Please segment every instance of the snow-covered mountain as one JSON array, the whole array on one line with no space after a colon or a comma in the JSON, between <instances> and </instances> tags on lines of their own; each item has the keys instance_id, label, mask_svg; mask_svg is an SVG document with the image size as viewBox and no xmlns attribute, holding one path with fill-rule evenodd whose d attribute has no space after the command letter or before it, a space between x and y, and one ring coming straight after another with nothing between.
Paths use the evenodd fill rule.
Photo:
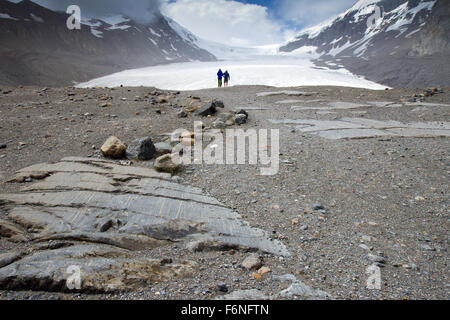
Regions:
<instances>
[{"instance_id":1,"label":"snow-covered mountain","mask_svg":"<svg viewBox=\"0 0 450 320\"><path fill-rule=\"evenodd\" d=\"M5 0L0 0L0 37L2 41L0 48L0 83L16 85L63 85L79 82L126 69L177 62L196 61L216 61L215 56L200 47L192 40L172 28L169 19L157 12L151 23L142 24L122 15L88 18L82 17L81 30L69 30L66 25L68 14L61 12L55 12L28 0L16 3Z\"/></svg>"},{"instance_id":2,"label":"snow-covered mountain","mask_svg":"<svg viewBox=\"0 0 450 320\"><path fill-rule=\"evenodd\" d=\"M353 72L362 75L371 80L391 86L421 87L436 85L450 85L450 67L448 63L450 56L450 0L360 0L349 10L316 26L302 31L291 41L280 48L280 52L292 52L303 47L314 47L321 56L318 62L333 66L343 66Z\"/></svg>"}]
</instances>

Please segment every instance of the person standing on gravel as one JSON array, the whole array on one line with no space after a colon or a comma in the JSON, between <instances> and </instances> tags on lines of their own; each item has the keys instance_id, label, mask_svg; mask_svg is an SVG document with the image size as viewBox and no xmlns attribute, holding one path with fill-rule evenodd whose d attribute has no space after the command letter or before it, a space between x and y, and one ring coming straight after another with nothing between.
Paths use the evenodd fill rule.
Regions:
<instances>
[{"instance_id":1,"label":"person standing on gravel","mask_svg":"<svg viewBox=\"0 0 450 320\"><path fill-rule=\"evenodd\" d=\"M223 73L221 69L220 68L217 74L218 80L218 86L219 88L222 87L222 83Z\"/></svg>"},{"instance_id":2,"label":"person standing on gravel","mask_svg":"<svg viewBox=\"0 0 450 320\"><path fill-rule=\"evenodd\" d=\"M224 86L227 87L228 87L229 80L231 79L230 75L228 71L225 71L224 76L223 74L224 82Z\"/></svg>"}]
</instances>

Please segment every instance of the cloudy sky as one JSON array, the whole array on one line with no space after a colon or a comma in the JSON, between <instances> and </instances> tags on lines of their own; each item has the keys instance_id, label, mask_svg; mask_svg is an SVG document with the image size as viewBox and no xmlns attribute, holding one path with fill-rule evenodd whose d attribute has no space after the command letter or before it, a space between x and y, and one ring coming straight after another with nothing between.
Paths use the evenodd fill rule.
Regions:
<instances>
[{"instance_id":1,"label":"cloudy sky","mask_svg":"<svg viewBox=\"0 0 450 320\"><path fill-rule=\"evenodd\" d=\"M163 13L172 18L198 36L205 39L237 46L266 45L283 42L292 37L301 29L321 22L350 8L357 0L128 0L33 0L33 1L53 9L65 10L69 4L79 4L83 15L105 15L117 13L121 13L142 21L149 19L154 11L160 9ZM20 0L11 0L17 2Z\"/></svg>"}]
</instances>

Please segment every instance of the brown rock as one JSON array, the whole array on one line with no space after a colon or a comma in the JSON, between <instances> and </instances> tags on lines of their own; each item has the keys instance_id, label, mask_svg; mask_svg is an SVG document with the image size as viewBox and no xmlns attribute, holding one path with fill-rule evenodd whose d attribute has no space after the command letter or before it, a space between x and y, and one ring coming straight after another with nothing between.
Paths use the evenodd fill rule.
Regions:
<instances>
[{"instance_id":1,"label":"brown rock","mask_svg":"<svg viewBox=\"0 0 450 320\"><path fill-rule=\"evenodd\" d=\"M243 261L241 265L245 268L249 270L257 270L262 267L262 262L260 256L256 254L251 254Z\"/></svg>"},{"instance_id":2,"label":"brown rock","mask_svg":"<svg viewBox=\"0 0 450 320\"><path fill-rule=\"evenodd\" d=\"M120 159L125 157L125 153L127 148L128 147L117 138L118 137L110 136L106 141L101 148L101 152L105 157L109 157L115 159Z\"/></svg>"},{"instance_id":3,"label":"brown rock","mask_svg":"<svg viewBox=\"0 0 450 320\"><path fill-rule=\"evenodd\" d=\"M267 267L263 267L258 270L258 274L263 275L264 275L271 272L271 269Z\"/></svg>"},{"instance_id":4,"label":"brown rock","mask_svg":"<svg viewBox=\"0 0 450 320\"><path fill-rule=\"evenodd\" d=\"M163 172L172 173L172 174L176 172L181 169L181 165L177 164L172 161L172 155L170 154L165 154L155 160L154 168L158 171Z\"/></svg>"}]
</instances>

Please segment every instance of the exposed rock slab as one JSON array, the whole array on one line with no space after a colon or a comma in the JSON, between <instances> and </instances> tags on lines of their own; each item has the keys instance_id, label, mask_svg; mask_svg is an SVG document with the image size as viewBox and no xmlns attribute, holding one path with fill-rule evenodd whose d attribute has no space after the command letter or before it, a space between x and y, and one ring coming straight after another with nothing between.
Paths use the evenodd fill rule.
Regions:
<instances>
[{"instance_id":1,"label":"exposed rock slab","mask_svg":"<svg viewBox=\"0 0 450 320\"><path fill-rule=\"evenodd\" d=\"M280 95L295 96L310 96L319 94L316 92L314 92L296 91L282 90L284 91L265 92L263 92L257 93L257 97L261 97L276 96Z\"/></svg>"},{"instance_id":2,"label":"exposed rock slab","mask_svg":"<svg viewBox=\"0 0 450 320\"><path fill-rule=\"evenodd\" d=\"M179 277L187 277L194 269L195 265L192 261L178 264L163 264L158 260L144 258L134 259L129 251L110 246L91 244L81 244L53 250L38 251L20 260L0 269L0 288L7 290L24 290L57 291L62 292L77 291L91 293L98 293L124 291L149 285L153 282L168 280ZM75 277L78 269L80 281L78 285Z\"/></svg>"},{"instance_id":3,"label":"exposed rock slab","mask_svg":"<svg viewBox=\"0 0 450 320\"><path fill-rule=\"evenodd\" d=\"M293 297L301 297L311 299L318 299L320 300L329 299L332 297L327 293L318 289L314 289L310 287L301 281L296 279L291 285L291 286L284 290L279 293L279 296L284 297L292 298Z\"/></svg>"},{"instance_id":4,"label":"exposed rock slab","mask_svg":"<svg viewBox=\"0 0 450 320\"><path fill-rule=\"evenodd\" d=\"M19 193L0 194L0 211L3 218L0 222L1 236L13 240L18 237L24 241L29 241L41 248L25 257L3 257L5 267L0 268L0 289L24 289L58 291L65 290L65 269L72 265L79 266L83 271L83 283L81 291L103 292L132 289L136 286L153 280L188 275L193 267L191 263L159 268L158 262L130 255L131 251L149 250L161 246L170 246L176 242L202 241L217 246L255 249L276 255L289 256L289 252L281 242L271 239L265 231L251 227L235 212L225 207L215 199L203 194L202 190L169 181L171 174L162 174L148 168L127 166L100 159L76 158L65 158L60 163L36 165L19 171L13 181L23 182L26 176L38 180L33 183L24 183ZM50 248L51 241L63 242L62 248Z\"/></svg>"},{"instance_id":5,"label":"exposed rock slab","mask_svg":"<svg viewBox=\"0 0 450 320\"><path fill-rule=\"evenodd\" d=\"M403 123L396 121L382 121L369 119L355 118L343 118L339 120L321 120L303 119L291 120L287 119L283 120L269 120L275 124L295 125L296 129L301 132L307 133L331 140L346 139L355 139L370 138L384 136L411 137L450 137L450 122L407 123Z\"/></svg>"}]
</instances>

